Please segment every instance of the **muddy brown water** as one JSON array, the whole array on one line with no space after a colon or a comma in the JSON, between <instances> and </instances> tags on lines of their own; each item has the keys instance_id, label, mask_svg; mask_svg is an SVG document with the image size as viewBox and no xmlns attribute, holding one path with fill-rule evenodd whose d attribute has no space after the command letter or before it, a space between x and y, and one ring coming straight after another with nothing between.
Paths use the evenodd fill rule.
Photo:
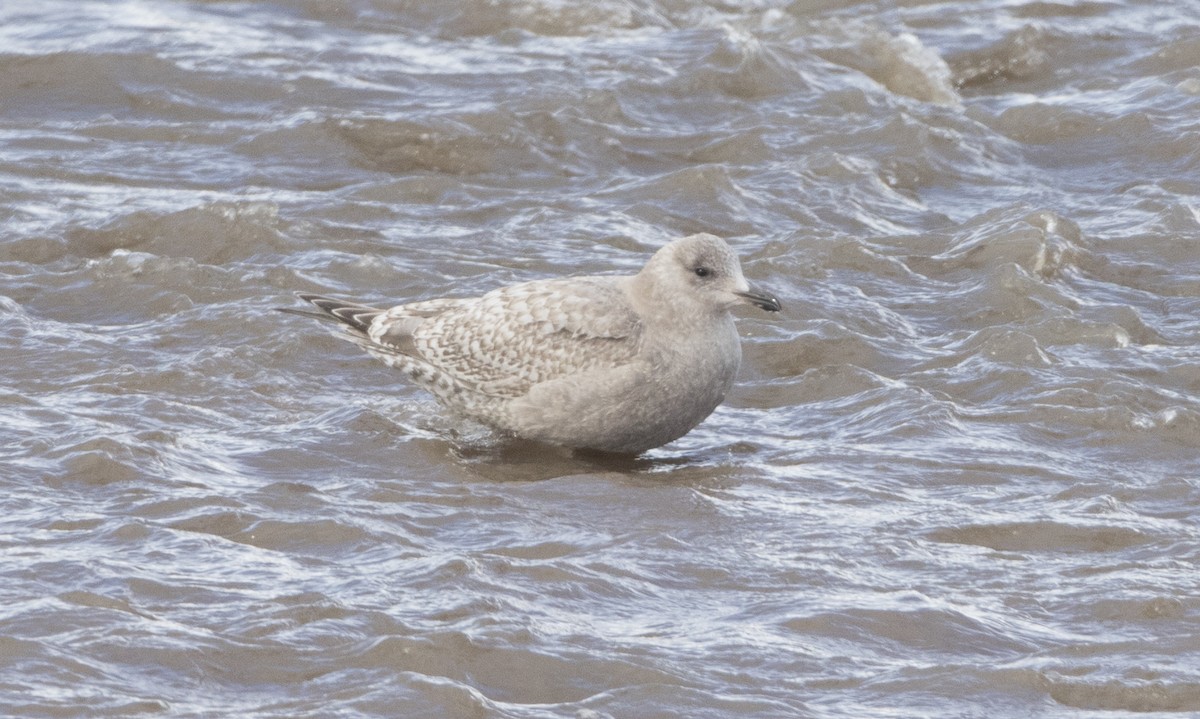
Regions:
<instances>
[{"instance_id":1,"label":"muddy brown water","mask_svg":"<svg viewBox=\"0 0 1200 719\"><path fill-rule=\"evenodd\" d=\"M0 714L16 717L976 717L1185 716L1200 712L1200 9L1196 2L768 2L487 0L426 4L362 0L255 2L47 1L0 4ZM302 289L384 302L483 292L502 283L558 275L632 271L669 238L702 230L726 237L742 257L747 277L784 300L781 317L741 311L745 364L729 401L687 437L632 460L576 456L503 440L443 413L429 397L316 325L271 311Z\"/></svg>"}]
</instances>

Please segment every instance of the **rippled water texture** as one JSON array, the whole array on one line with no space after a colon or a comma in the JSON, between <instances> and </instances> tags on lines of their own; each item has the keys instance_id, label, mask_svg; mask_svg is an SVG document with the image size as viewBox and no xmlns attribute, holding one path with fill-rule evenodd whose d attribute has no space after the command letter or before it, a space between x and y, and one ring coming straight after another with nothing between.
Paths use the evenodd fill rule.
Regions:
<instances>
[{"instance_id":1,"label":"rippled water texture","mask_svg":"<svg viewBox=\"0 0 1200 719\"><path fill-rule=\"evenodd\" d=\"M480 0L426 4L384 0L282 0L275 2L13 0L0 4L0 663L0 715L18 717L976 717L1185 716L1200 709L1200 4L1151 0L795 2ZM440 411L429 397L312 322L270 311L302 289L383 302L483 292L505 282L570 274L632 271L668 239L701 230L726 237L743 257L747 278L784 300L782 317L742 312L745 364L729 401L687 437L628 462L574 456L499 440Z\"/></svg>"}]
</instances>

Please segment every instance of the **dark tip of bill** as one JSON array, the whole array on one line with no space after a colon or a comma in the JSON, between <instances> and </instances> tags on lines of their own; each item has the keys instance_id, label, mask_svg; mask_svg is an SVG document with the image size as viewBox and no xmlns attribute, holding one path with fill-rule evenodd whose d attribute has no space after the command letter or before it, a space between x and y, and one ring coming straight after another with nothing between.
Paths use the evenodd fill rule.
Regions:
<instances>
[{"instance_id":1,"label":"dark tip of bill","mask_svg":"<svg viewBox=\"0 0 1200 719\"><path fill-rule=\"evenodd\" d=\"M757 307L769 312L778 312L782 310L782 306L779 300L775 296L751 292L737 293L741 296Z\"/></svg>"}]
</instances>

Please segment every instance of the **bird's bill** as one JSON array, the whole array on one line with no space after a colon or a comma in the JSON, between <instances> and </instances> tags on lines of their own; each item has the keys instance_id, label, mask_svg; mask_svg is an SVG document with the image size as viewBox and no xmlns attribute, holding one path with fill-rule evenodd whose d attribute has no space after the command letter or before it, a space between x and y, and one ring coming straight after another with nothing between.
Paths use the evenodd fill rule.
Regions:
<instances>
[{"instance_id":1,"label":"bird's bill","mask_svg":"<svg viewBox=\"0 0 1200 719\"><path fill-rule=\"evenodd\" d=\"M746 302L769 312L781 312L782 306L778 299L771 295L752 290L743 292L736 292L734 293Z\"/></svg>"}]
</instances>

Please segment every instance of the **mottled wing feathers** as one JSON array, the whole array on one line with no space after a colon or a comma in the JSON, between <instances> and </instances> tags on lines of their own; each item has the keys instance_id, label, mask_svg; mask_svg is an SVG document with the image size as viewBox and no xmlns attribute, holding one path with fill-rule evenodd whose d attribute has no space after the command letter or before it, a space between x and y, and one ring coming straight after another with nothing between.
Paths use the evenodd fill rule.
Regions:
<instances>
[{"instance_id":1,"label":"mottled wing feathers","mask_svg":"<svg viewBox=\"0 0 1200 719\"><path fill-rule=\"evenodd\" d=\"M638 354L642 324L614 278L594 277L536 281L501 288L474 299L438 299L397 306L386 310L312 294L299 294L300 298L315 306L319 312L291 310L296 313L339 322L349 338L389 364L410 373L414 379L440 394L464 391L494 398L521 397L535 384L600 368L610 368L626 364Z\"/></svg>"},{"instance_id":2,"label":"mottled wing feathers","mask_svg":"<svg viewBox=\"0 0 1200 719\"><path fill-rule=\"evenodd\" d=\"M534 384L600 367L616 367L633 359L637 352L641 323L614 281L607 278L576 278L568 280L537 281L502 288L473 300L438 300L395 307L375 318L368 333L373 341L407 353L477 392L494 397L520 397Z\"/></svg>"},{"instance_id":3,"label":"mottled wing feathers","mask_svg":"<svg viewBox=\"0 0 1200 719\"><path fill-rule=\"evenodd\" d=\"M471 300L447 299L436 299L392 307L375 318L366 332L370 342L423 360L414 344L413 335L422 324L430 318L469 303Z\"/></svg>"}]
</instances>

